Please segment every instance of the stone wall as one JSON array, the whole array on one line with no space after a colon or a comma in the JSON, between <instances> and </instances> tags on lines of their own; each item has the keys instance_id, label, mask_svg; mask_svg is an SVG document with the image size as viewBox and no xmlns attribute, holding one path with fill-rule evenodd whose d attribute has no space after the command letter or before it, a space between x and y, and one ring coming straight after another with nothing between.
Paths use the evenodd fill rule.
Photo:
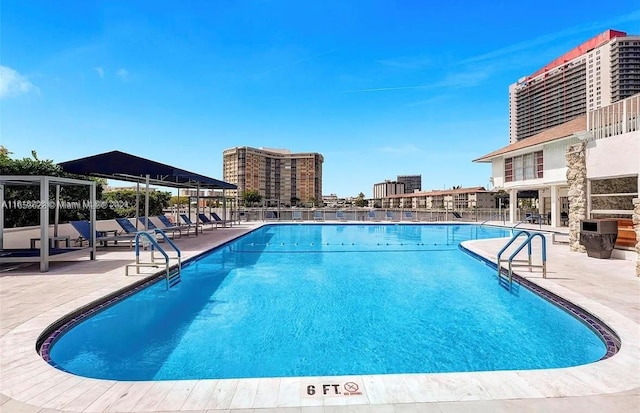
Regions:
<instances>
[{"instance_id":1,"label":"stone wall","mask_svg":"<svg viewBox=\"0 0 640 413\"><path fill-rule=\"evenodd\" d=\"M571 251L580 252L585 252L585 248L579 243L580 225L580 221L586 219L587 201L587 182L586 159L586 143L582 142L568 147L565 155L567 163L567 174L569 210L569 246Z\"/></svg>"},{"instance_id":2,"label":"stone wall","mask_svg":"<svg viewBox=\"0 0 640 413\"><path fill-rule=\"evenodd\" d=\"M640 278L640 198L636 198L633 200L634 206L634 210L632 218L636 235L636 247L635 249L637 254L636 271L636 275Z\"/></svg>"}]
</instances>

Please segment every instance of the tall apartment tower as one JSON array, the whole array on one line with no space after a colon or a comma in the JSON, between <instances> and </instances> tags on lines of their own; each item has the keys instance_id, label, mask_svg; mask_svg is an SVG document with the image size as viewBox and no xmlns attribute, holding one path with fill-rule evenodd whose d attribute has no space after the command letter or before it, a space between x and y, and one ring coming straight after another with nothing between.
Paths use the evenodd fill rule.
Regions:
<instances>
[{"instance_id":1,"label":"tall apartment tower","mask_svg":"<svg viewBox=\"0 0 640 413\"><path fill-rule=\"evenodd\" d=\"M386 180L383 182L374 184L373 189L373 199L381 199L387 197L391 195L397 195L405 193L405 184L400 182L394 181Z\"/></svg>"},{"instance_id":2,"label":"tall apartment tower","mask_svg":"<svg viewBox=\"0 0 640 413\"><path fill-rule=\"evenodd\" d=\"M234 147L223 151L223 180L238 185L237 196L248 190L257 190L266 202L278 201L283 205L292 205L298 202L307 203L313 199L317 203L322 201L322 166L324 159L322 155L317 153L293 153L285 149L278 149L243 147ZM229 191L231 195L236 191Z\"/></svg>"},{"instance_id":3,"label":"tall apartment tower","mask_svg":"<svg viewBox=\"0 0 640 413\"><path fill-rule=\"evenodd\" d=\"M531 75L522 78L509 87L510 143L532 136L547 128L561 124L588 112L613 103L640 92L640 35L629 36L623 31L608 30L587 41L548 64Z\"/></svg>"},{"instance_id":4,"label":"tall apartment tower","mask_svg":"<svg viewBox=\"0 0 640 413\"><path fill-rule=\"evenodd\" d=\"M397 182L404 183L405 187L404 192L407 193L411 193L418 192L422 190L421 183L421 175L397 175Z\"/></svg>"}]
</instances>

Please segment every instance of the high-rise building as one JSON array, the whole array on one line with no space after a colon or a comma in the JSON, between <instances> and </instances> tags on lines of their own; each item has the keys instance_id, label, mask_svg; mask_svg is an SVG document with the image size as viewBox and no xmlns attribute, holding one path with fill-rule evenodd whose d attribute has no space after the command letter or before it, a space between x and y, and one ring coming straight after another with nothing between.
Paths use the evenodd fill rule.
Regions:
<instances>
[{"instance_id":1,"label":"high-rise building","mask_svg":"<svg viewBox=\"0 0 640 413\"><path fill-rule=\"evenodd\" d=\"M530 137L550 127L564 123L585 113L613 103L640 92L640 35L627 35L624 31L608 30L587 41L541 68L531 75L522 78L509 87L510 143Z\"/></svg>"},{"instance_id":2,"label":"high-rise building","mask_svg":"<svg viewBox=\"0 0 640 413\"><path fill-rule=\"evenodd\" d=\"M405 187L404 192L407 193L412 193L422 191L421 182L422 184L421 175L397 175L397 182L404 183Z\"/></svg>"},{"instance_id":3,"label":"high-rise building","mask_svg":"<svg viewBox=\"0 0 640 413\"><path fill-rule=\"evenodd\" d=\"M282 205L294 205L299 203L322 202L322 166L324 159L320 153L293 153L285 149L278 149L243 147L234 147L223 151L223 179L227 182L238 185L237 193L240 197L247 190L257 190L265 202L270 203L277 201Z\"/></svg>"},{"instance_id":4,"label":"high-rise building","mask_svg":"<svg viewBox=\"0 0 640 413\"><path fill-rule=\"evenodd\" d=\"M374 184L373 191L373 199L380 199L385 198L391 195L404 194L405 192L405 184L400 182L387 180L386 181L379 183Z\"/></svg>"}]
</instances>

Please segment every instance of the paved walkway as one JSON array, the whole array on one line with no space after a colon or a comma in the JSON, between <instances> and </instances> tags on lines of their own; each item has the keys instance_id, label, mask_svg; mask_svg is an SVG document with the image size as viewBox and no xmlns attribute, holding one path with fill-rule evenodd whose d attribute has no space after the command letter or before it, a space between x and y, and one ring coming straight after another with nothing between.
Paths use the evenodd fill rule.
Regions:
<instances>
[{"instance_id":1,"label":"paved walkway","mask_svg":"<svg viewBox=\"0 0 640 413\"><path fill-rule=\"evenodd\" d=\"M590 311L616 330L622 341L622 351L609 359L583 366L551 370L339 377L339 381L353 381L360 384L364 395L349 397L306 398L302 392L309 380L303 378L142 382L122 382L82 378L56 370L44 362L34 351L35 340L46 327L64 315L109 293L139 280L140 276L124 277L123 265L132 261L133 253L127 248L111 249L101 252L96 262L87 261L70 264L54 263L49 273L32 272L27 269L0 274L0 411L9 413L32 412L217 412L221 411L290 412L510 412L514 411L549 412L627 412L640 410L640 281L635 275L635 262L621 259L598 260L579 253L570 253L567 246L548 243L548 277L543 279L539 272L518 271L526 278ZM193 256L245 233L261 223L207 231L203 236L182 239L178 243L186 257ZM506 239L465 242L465 247L492 260Z\"/></svg>"}]
</instances>

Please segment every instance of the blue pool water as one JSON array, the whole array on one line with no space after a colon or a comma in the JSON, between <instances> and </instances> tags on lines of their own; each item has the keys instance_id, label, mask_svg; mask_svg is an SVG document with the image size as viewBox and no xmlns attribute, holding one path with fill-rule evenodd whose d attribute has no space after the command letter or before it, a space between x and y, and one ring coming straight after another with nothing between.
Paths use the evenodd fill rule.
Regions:
<instances>
[{"instance_id":1,"label":"blue pool water","mask_svg":"<svg viewBox=\"0 0 640 413\"><path fill-rule=\"evenodd\" d=\"M498 285L494 270L460 250L457 245L463 240L509 236L503 230L472 225L270 225L255 231L185 266L179 287L166 292L164 282L157 283L121 301L70 329L50 349L51 362L70 372L87 377L124 380L152 380L448 372L550 368L580 365L598 360L607 352L601 339L575 318L519 285L511 292Z\"/></svg>"}]
</instances>

